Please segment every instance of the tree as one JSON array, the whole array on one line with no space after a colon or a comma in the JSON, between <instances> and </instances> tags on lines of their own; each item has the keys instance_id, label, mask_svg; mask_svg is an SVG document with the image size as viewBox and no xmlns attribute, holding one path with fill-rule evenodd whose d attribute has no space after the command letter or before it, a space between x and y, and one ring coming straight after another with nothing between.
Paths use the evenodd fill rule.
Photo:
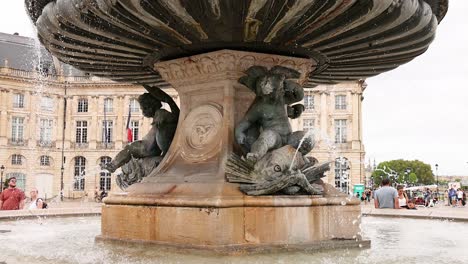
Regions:
<instances>
[{"instance_id":1,"label":"tree","mask_svg":"<svg viewBox=\"0 0 468 264\"><path fill-rule=\"evenodd\" d=\"M412 171L409 175L409 177L408 182L412 184L416 184L418 180L417 175L413 172Z\"/></svg>"},{"instance_id":2,"label":"tree","mask_svg":"<svg viewBox=\"0 0 468 264\"><path fill-rule=\"evenodd\" d=\"M373 172L372 176L374 180L374 185L380 185L383 178L390 178L392 183L397 183L402 184L404 183L421 184L425 185L434 183L434 175L429 164L427 164L418 160L412 160L410 161L406 160L401 159L397 160L394 160L382 162L378 165L376 170ZM409 170L409 174L406 172Z\"/></svg>"}]
</instances>

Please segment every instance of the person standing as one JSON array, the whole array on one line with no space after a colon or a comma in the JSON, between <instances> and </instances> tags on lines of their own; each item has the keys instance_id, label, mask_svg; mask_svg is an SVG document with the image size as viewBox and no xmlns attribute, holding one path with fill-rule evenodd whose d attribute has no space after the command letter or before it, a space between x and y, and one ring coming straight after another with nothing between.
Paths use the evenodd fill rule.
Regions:
<instances>
[{"instance_id":1,"label":"person standing","mask_svg":"<svg viewBox=\"0 0 468 264\"><path fill-rule=\"evenodd\" d=\"M462 206L463 195L463 191L459 188L457 191L457 206L462 207L463 205Z\"/></svg>"},{"instance_id":2,"label":"person standing","mask_svg":"<svg viewBox=\"0 0 468 264\"><path fill-rule=\"evenodd\" d=\"M12 177L8 179L8 185L9 187L3 191L0 195L0 210L17 210L22 209L24 208L25 200L25 195L23 191L17 188L16 187L16 181L17 181L15 177Z\"/></svg>"},{"instance_id":3,"label":"person standing","mask_svg":"<svg viewBox=\"0 0 468 264\"><path fill-rule=\"evenodd\" d=\"M449 191L449 197L450 203L454 208L456 205L457 195L453 185L452 185Z\"/></svg>"},{"instance_id":4,"label":"person standing","mask_svg":"<svg viewBox=\"0 0 468 264\"><path fill-rule=\"evenodd\" d=\"M382 180L382 187L376 191L375 190L374 198L374 202L375 208L391 208L396 209L400 208L398 198L398 193L396 189L390 186L390 179L386 178Z\"/></svg>"},{"instance_id":5,"label":"person standing","mask_svg":"<svg viewBox=\"0 0 468 264\"><path fill-rule=\"evenodd\" d=\"M32 188L30 192L30 203L28 207L27 206L28 210L38 209L36 203L37 205L38 194L38 190L36 188Z\"/></svg>"}]
</instances>

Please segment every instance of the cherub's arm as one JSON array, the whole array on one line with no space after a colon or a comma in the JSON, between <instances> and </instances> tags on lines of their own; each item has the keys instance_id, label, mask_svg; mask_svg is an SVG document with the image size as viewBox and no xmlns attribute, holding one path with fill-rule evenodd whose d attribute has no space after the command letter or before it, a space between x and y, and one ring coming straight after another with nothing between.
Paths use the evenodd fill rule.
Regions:
<instances>
[{"instance_id":1,"label":"cherub's arm","mask_svg":"<svg viewBox=\"0 0 468 264\"><path fill-rule=\"evenodd\" d=\"M286 80L285 82L284 80L284 86L285 96L284 94L285 102L288 105L301 101L304 97L304 94L303 87L299 85L299 84L295 82L290 80Z\"/></svg>"},{"instance_id":2,"label":"cherub's arm","mask_svg":"<svg viewBox=\"0 0 468 264\"><path fill-rule=\"evenodd\" d=\"M156 86L143 85L144 88L152 95L157 99L170 105L171 111L174 115L178 117L180 112L179 108L175 102L170 95L169 95L158 87Z\"/></svg>"}]
</instances>

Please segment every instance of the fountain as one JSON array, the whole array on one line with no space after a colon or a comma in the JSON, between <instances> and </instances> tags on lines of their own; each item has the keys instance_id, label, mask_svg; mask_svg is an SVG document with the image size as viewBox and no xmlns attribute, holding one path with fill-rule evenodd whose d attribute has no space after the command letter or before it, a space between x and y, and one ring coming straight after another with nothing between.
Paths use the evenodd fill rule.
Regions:
<instances>
[{"instance_id":1,"label":"fountain","mask_svg":"<svg viewBox=\"0 0 468 264\"><path fill-rule=\"evenodd\" d=\"M302 87L363 79L391 70L425 52L434 38L437 26L447 12L448 0L363 0L291 1L269 0L205 0L197 1L175 0L25 0L29 13L37 28L40 41L58 59L91 74L119 81L144 85L151 94L163 101L159 88L171 86L178 91L180 98L180 111L176 130L169 149L162 155L157 167L123 192L110 194L102 210L102 240L142 241L187 248L202 248L222 251L249 250L255 251L276 248L298 249L328 247L356 247L370 244L360 238L360 202L343 194L319 180L317 175L311 178L299 170L304 167L289 168L296 157L271 167L277 173L263 175L262 182L249 180L252 185L233 183L226 174L237 174L241 169L227 169L233 153L247 156L245 162L253 164L267 163L281 151L294 154L299 148L297 143L301 133L292 132L286 123L286 107L295 117L301 106L292 104L301 100ZM252 190L269 195L251 196ZM306 167L309 161L299 151ZM260 109L255 114L250 109ZM250 166L234 162L239 166Z\"/></svg>"}]
</instances>

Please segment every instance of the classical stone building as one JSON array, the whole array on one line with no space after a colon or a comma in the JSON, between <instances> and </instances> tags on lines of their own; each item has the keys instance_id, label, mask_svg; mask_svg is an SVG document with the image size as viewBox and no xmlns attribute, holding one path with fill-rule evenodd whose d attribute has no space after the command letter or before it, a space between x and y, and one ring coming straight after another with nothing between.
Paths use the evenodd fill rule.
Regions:
<instances>
[{"instance_id":1,"label":"classical stone building","mask_svg":"<svg viewBox=\"0 0 468 264\"><path fill-rule=\"evenodd\" d=\"M333 161L330 171L327 176L326 181L347 193L352 192L352 185L359 183L364 183L365 179L364 162L365 151L362 141L362 107L363 92L366 87L365 81L357 82L346 82L334 85L323 85L310 89L306 89L303 103L305 107L305 111L300 118L292 121L293 130L311 130L316 141L316 145L311 155L321 162L329 161Z\"/></svg>"},{"instance_id":2,"label":"classical stone building","mask_svg":"<svg viewBox=\"0 0 468 264\"><path fill-rule=\"evenodd\" d=\"M126 122L132 130L133 140L140 139L150 127L151 119L143 118L136 98L145 91L141 86L119 83L104 79L89 76L55 60L43 50L36 49L33 39L0 33L0 58L3 63L0 67L0 165L4 165L3 178L17 176L18 186L28 191L33 187L38 187L41 196L51 197L59 195L63 163L64 197L76 198L94 194L95 187L110 189L115 189L115 182L109 174L99 172L99 164L110 160L127 142Z\"/></svg>"},{"instance_id":3,"label":"classical stone building","mask_svg":"<svg viewBox=\"0 0 468 264\"><path fill-rule=\"evenodd\" d=\"M110 161L127 142L126 129L127 121L133 133L133 140L140 139L149 129L151 120L142 117L136 97L145 91L143 87L89 76L69 66L59 62L44 51L31 39L19 36L0 33L0 127L0 165L4 165L3 179L13 176L17 177L19 186L27 191L34 187L38 188L41 196L52 197L59 195L63 174L64 197L79 198L86 195L92 196L96 188L117 190L113 175L99 172L99 163ZM350 82L337 85L321 86L311 89L307 89L304 103L306 110L300 118L292 121L293 130L312 130L317 143L312 155L320 161L336 160L326 180L346 192L350 191L353 184L363 182L364 172L364 148L362 142L361 109L362 93L365 87L364 82ZM177 100L176 92L169 88L167 91Z\"/></svg>"}]
</instances>

